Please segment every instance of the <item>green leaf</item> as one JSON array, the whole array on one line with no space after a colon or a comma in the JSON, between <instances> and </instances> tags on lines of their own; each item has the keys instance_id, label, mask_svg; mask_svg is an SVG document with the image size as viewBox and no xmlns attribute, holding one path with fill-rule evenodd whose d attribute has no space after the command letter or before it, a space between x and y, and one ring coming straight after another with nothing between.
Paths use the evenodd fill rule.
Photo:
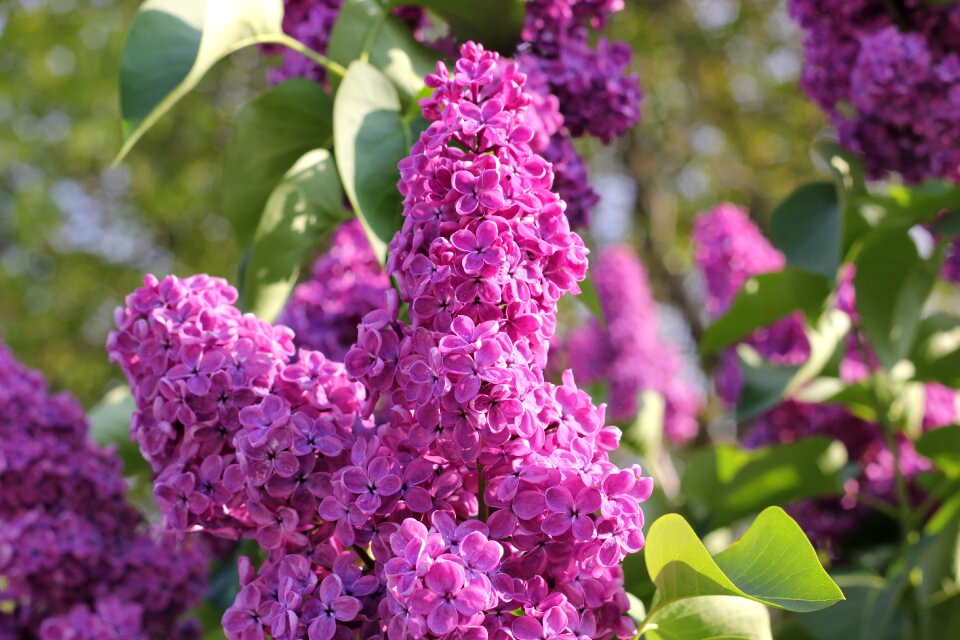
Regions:
<instances>
[{"instance_id":1,"label":"green leaf","mask_svg":"<svg viewBox=\"0 0 960 640\"><path fill-rule=\"evenodd\" d=\"M197 85L209 69L222 58L239 49L270 36L282 35L283 4L281 0L147 0L141 7L130 30L121 58L120 85L121 116L125 141L117 160L121 160L152 125L179 100Z\"/></svg>"},{"instance_id":2,"label":"green leaf","mask_svg":"<svg viewBox=\"0 0 960 640\"><path fill-rule=\"evenodd\" d=\"M700 451L689 463L682 482L682 493L688 497L692 511L704 521L706 530L713 530L727 525L770 506L788 503L799 499L842 494L842 475L847 456L841 444L828 438L805 438L793 443L773 445L754 449L744 449L734 445L723 444Z\"/></svg>"},{"instance_id":3,"label":"green leaf","mask_svg":"<svg viewBox=\"0 0 960 640\"><path fill-rule=\"evenodd\" d=\"M317 149L307 153L290 169L270 196L254 237L244 279L243 300L245 309L268 321L273 321L282 309L298 277L301 265L311 248L338 224L351 216L343 208L343 195L333 158L327 149Z\"/></svg>"},{"instance_id":4,"label":"green leaf","mask_svg":"<svg viewBox=\"0 0 960 640\"><path fill-rule=\"evenodd\" d=\"M524 0L486 0L482 3L462 2L452 2L448 0L391 0L391 6L400 6L417 5L429 9L444 19L449 25L453 34L461 41L472 40L483 43L485 47L498 51L508 56L513 53L520 39L525 19Z\"/></svg>"},{"instance_id":5,"label":"green leaf","mask_svg":"<svg viewBox=\"0 0 960 640\"><path fill-rule=\"evenodd\" d=\"M830 606L843 599L843 594L823 569L811 545L798 525L780 507L770 507L762 512L740 540L712 558L688 523L676 513L663 516L651 526L647 539L645 558L648 570L658 587L662 605L687 598L709 595L731 595L745 597L763 604L799 612L813 611Z\"/></svg>"},{"instance_id":6,"label":"green leaf","mask_svg":"<svg viewBox=\"0 0 960 640\"><path fill-rule=\"evenodd\" d=\"M806 384L821 374L825 367L841 353L843 340L849 331L851 324L849 316L839 310L831 310L822 316L815 327L807 327L806 334L810 348L810 355L802 366L776 365L762 359L757 352L746 344L738 345L737 350L743 381L736 408L736 418L741 421L754 417L775 406L785 397L791 396L802 389Z\"/></svg>"},{"instance_id":7,"label":"green leaf","mask_svg":"<svg viewBox=\"0 0 960 640\"><path fill-rule=\"evenodd\" d=\"M932 430L923 434L915 443L916 449L919 453L931 459L937 467L947 475L956 478L960 478L960 426L955 425Z\"/></svg>"},{"instance_id":8,"label":"green leaf","mask_svg":"<svg viewBox=\"0 0 960 640\"><path fill-rule=\"evenodd\" d=\"M225 211L240 244L244 246L250 242L256 230L268 198L282 177L301 156L314 149L331 148L333 141L333 101L318 83L302 79L292 79L275 87L245 104L237 116L233 135L227 148L223 177L223 202Z\"/></svg>"},{"instance_id":9,"label":"green leaf","mask_svg":"<svg viewBox=\"0 0 960 640\"><path fill-rule=\"evenodd\" d=\"M850 248L862 235L870 230L871 226L864 214L862 204L869 196L866 185L866 171L862 161L858 156L832 140L825 140L815 144L815 151L828 165L834 174L842 219L841 255L845 255Z\"/></svg>"},{"instance_id":10,"label":"green leaf","mask_svg":"<svg viewBox=\"0 0 960 640\"><path fill-rule=\"evenodd\" d=\"M831 609L808 613L798 617L800 624L817 640L860 640L872 614L872 605L887 586L886 581L879 576L868 574L847 574L833 577L847 598ZM900 637L893 630L899 627L900 619L896 626L888 620L889 632L874 637L870 640L884 640Z\"/></svg>"},{"instance_id":11,"label":"green leaf","mask_svg":"<svg viewBox=\"0 0 960 640\"><path fill-rule=\"evenodd\" d=\"M123 464L124 476L132 476L149 471L147 463L141 455L137 444L131 440L130 429L131 417L137 408L128 386L122 385L111 390L89 411L90 435L93 440L103 446L114 446Z\"/></svg>"},{"instance_id":12,"label":"green leaf","mask_svg":"<svg viewBox=\"0 0 960 640\"><path fill-rule=\"evenodd\" d=\"M937 313L921 320L909 357L915 368L915 379L922 381L935 381L955 388L960 387L960 318L945 313Z\"/></svg>"},{"instance_id":13,"label":"green leaf","mask_svg":"<svg viewBox=\"0 0 960 640\"><path fill-rule=\"evenodd\" d=\"M425 75L434 72L438 54L414 39L409 27L392 14L391 10L375 0L345 0L340 9L330 37L327 56L332 60L346 66L357 60L368 63L380 70L393 84L403 104L410 104L423 88ZM336 90L343 79L331 75L330 82Z\"/></svg>"},{"instance_id":14,"label":"green leaf","mask_svg":"<svg viewBox=\"0 0 960 640\"><path fill-rule=\"evenodd\" d=\"M809 316L818 316L831 289L830 282L822 276L799 270L789 266L780 272L762 274L746 281L726 313L705 330L701 346L701 352L709 355L748 336L758 328L767 326L794 311L800 310Z\"/></svg>"},{"instance_id":15,"label":"green leaf","mask_svg":"<svg viewBox=\"0 0 960 640\"><path fill-rule=\"evenodd\" d=\"M792 193L772 213L771 238L774 245L784 253L787 263L799 269L834 279L840 264L843 229L843 218L835 187L829 182L816 182L801 186Z\"/></svg>"},{"instance_id":16,"label":"green leaf","mask_svg":"<svg viewBox=\"0 0 960 640\"><path fill-rule=\"evenodd\" d=\"M647 640L772 640L769 612L763 605L745 598L730 596L703 596L674 602L657 611L651 620L652 624L642 636Z\"/></svg>"},{"instance_id":17,"label":"green leaf","mask_svg":"<svg viewBox=\"0 0 960 640\"><path fill-rule=\"evenodd\" d=\"M923 260L913 240L905 228L886 228L877 231L866 239L855 261L856 269L854 284L857 294L857 306L860 316L860 325L881 363L889 370L906 356L914 340L924 303L932 288L939 270L940 259Z\"/></svg>"},{"instance_id":18,"label":"green leaf","mask_svg":"<svg viewBox=\"0 0 960 640\"><path fill-rule=\"evenodd\" d=\"M346 194L366 233L376 256L384 263L389 242L402 225L402 198L396 186L399 179L398 162L408 155L414 140L426 123L419 117L411 121L401 116L399 95L385 75L366 62L352 62L334 100L334 136L338 171Z\"/></svg>"},{"instance_id":19,"label":"green leaf","mask_svg":"<svg viewBox=\"0 0 960 640\"><path fill-rule=\"evenodd\" d=\"M589 277L585 277L579 284L580 294L575 298L580 302L597 318L600 323L602 328L606 329L606 320L601 302L596 288Z\"/></svg>"}]
</instances>

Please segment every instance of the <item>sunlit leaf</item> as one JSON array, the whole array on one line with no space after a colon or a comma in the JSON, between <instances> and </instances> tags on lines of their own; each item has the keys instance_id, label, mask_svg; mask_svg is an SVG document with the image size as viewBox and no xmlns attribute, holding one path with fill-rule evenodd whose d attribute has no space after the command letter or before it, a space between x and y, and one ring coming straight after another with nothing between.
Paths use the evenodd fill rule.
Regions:
<instances>
[{"instance_id":1,"label":"sunlit leaf","mask_svg":"<svg viewBox=\"0 0 960 640\"><path fill-rule=\"evenodd\" d=\"M648 570L658 588L658 595L663 604L688 598L709 595L731 595L745 597L763 604L800 612L822 609L843 599L843 594L823 569L807 537L795 522L780 507L770 507L762 512L740 540L712 558L688 523L680 515L672 514L662 517L651 526L647 539L645 558Z\"/></svg>"},{"instance_id":2,"label":"sunlit leaf","mask_svg":"<svg viewBox=\"0 0 960 640\"><path fill-rule=\"evenodd\" d=\"M764 605L745 598L732 596L703 596L677 601L665 606L653 615L651 628L643 635L648 640L772 640L770 617L767 609Z\"/></svg>"},{"instance_id":3,"label":"sunlit leaf","mask_svg":"<svg viewBox=\"0 0 960 640\"><path fill-rule=\"evenodd\" d=\"M209 69L222 58L239 49L255 43L263 37L282 34L283 5L281 0L147 0L141 7L129 32L121 60L120 81L121 112L125 142L117 159L122 159L150 127L179 100L197 85Z\"/></svg>"},{"instance_id":4,"label":"sunlit leaf","mask_svg":"<svg viewBox=\"0 0 960 640\"><path fill-rule=\"evenodd\" d=\"M314 149L330 148L333 142L332 99L318 83L302 79L292 79L277 86L246 104L237 116L232 137L226 153L223 176L223 193L224 209L239 242L244 246L250 242L256 229L268 198L283 176L301 156Z\"/></svg>"},{"instance_id":5,"label":"sunlit leaf","mask_svg":"<svg viewBox=\"0 0 960 640\"><path fill-rule=\"evenodd\" d=\"M424 86L424 77L434 71L438 54L414 39L409 26L400 21L387 7L376 0L344 0L331 33L328 49L330 59L345 66L357 60L368 63L379 70L389 79L403 104L411 104ZM342 79L330 77L331 85L337 89Z\"/></svg>"},{"instance_id":6,"label":"sunlit leaf","mask_svg":"<svg viewBox=\"0 0 960 640\"><path fill-rule=\"evenodd\" d=\"M317 149L307 153L290 169L270 196L255 234L245 272L242 300L245 309L268 321L274 320L283 307L299 275L301 265L311 247L315 245L338 224L351 216L343 208L343 195L333 158L327 149Z\"/></svg>"},{"instance_id":7,"label":"sunlit leaf","mask_svg":"<svg viewBox=\"0 0 960 640\"><path fill-rule=\"evenodd\" d=\"M366 62L352 62L334 99L334 136L338 171L346 194L367 235L373 249L382 264L385 260L387 245L402 225L402 198L396 186L399 179L398 162L408 154L415 138L426 124L420 117L409 120L403 117L398 93L385 75Z\"/></svg>"}]
</instances>

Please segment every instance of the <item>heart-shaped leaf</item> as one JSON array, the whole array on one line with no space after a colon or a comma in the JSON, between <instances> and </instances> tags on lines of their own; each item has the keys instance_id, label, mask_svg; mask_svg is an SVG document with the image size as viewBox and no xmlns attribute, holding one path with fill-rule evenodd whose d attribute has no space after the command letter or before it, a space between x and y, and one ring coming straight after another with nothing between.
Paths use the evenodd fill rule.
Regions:
<instances>
[{"instance_id":1,"label":"heart-shaped leaf","mask_svg":"<svg viewBox=\"0 0 960 640\"><path fill-rule=\"evenodd\" d=\"M830 439L816 437L803 439L796 442L749 449L724 443L701 451L690 461L683 479L682 492L689 500L694 513L699 514L709 531L727 525L772 505L785 504L798 499L842 494L842 472L848 457L842 445Z\"/></svg>"},{"instance_id":2,"label":"heart-shaped leaf","mask_svg":"<svg viewBox=\"0 0 960 640\"><path fill-rule=\"evenodd\" d=\"M706 329L700 348L702 353L711 354L750 335L757 328L768 326L791 312L799 310L812 317L818 317L831 288L830 282L827 278L788 266L782 271L764 274L748 279L735 298L727 312Z\"/></svg>"},{"instance_id":3,"label":"heart-shaped leaf","mask_svg":"<svg viewBox=\"0 0 960 640\"><path fill-rule=\"evenodd\" d=\"M855 261L856 269L854 280L861 327L881 363L889 370L907 355L916 334L923 305L935 282L942 258L942 251L930 259L923 259L906 228L896 227L878 230L866 239Z\"/></svg>"},{"instance_id":4,"label":"heart-shaped leaf","mask_svg":"<svg viewBox=\"0 0 960 640\"><path fill-rule=\"evenodd\" d=\"M333 61L346 66L357 60L365 62L380 70L393 83L403 105L411 104L424 86L424 77L434 71L438 55L413 38L410 28L396 17L387 7L375 0L344 0L333 28L328 48L328 56ZM331 84L336 90L341 82L341 78L331 77Z\"/></svg>"},{"instance_id":5,"label":"heart-shaped leaf","mask_svg":"<svg viewBox=\"0 0 960 640\"><path fill-rule=\"evenodd\" d=\"M799 612L812 611L828 607L843 599L843 594L824 570L806 536L796 523L780 507L770 507L761 513L739 541L712 557L686 521L676 513L663 516L650 527L645 550L646 565L657 587L661 605L688 598L710 595L730 595L744 597L767 605Z\"/></svg>"},{"instance_id":6,"label":"heart-shaped leaf","mask_svg":"<svg viewBox=\"0 0 960 640\"><path fill-rule=\"evenodd\" d=\"M835 186L827 182L816 182L801 186L788 196L773 212L771 226L771 238L774 245L784 253L788 264L800 269L834 279L840 264L843 229L843 217Z\"/></svg>"}]
</instances>

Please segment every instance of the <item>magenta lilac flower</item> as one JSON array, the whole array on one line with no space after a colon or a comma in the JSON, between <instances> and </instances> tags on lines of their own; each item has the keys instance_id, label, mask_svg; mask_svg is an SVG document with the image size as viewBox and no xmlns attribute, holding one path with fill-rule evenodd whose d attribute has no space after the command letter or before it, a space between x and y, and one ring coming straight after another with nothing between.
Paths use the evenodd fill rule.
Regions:
<instances>
[{"instance_id":1,"label":"magenta lilac flower","mask_svg":"<svg viewBox=\"0 0 960 640\"><path fill-rule=\"evenodd\" d=\"M564 342L570 366L581 383L588 384L604 380L609 384L608 399L608 413L613 420L623 423L632 420L637 414L640 394L646 390L658 391L666 401L664 432L674 442L686 442L697 434L698 427L697 418L702 402L699 392L681 376L681 354L658 334L658 313L643 266L627 246L618 246L605 250L594 269L593 278L604 313L606 329L595 319L588 324L571 332Z\"/></svg>"},{"instance_id":2,"label":"magenta lilac flower","mask_svg":"<svg viewBox=\"0 0 960 640\"><path fill-rule=\"evenodd\" d=\"M261 567L241 563L241 591L222 620L229 639L427 638L484 638L510 632L521 638L540 633L626 639L636 633L623 587L622 559L644 546L642 508L653 487L637 466L622 470L608 460L621 434L566 373L560 386L544 382L543 375L560 295L577 292L588 263L582 240L570 231L563 203L552 190L551 166L529 146L534 134L523 118L531 100L518 67L468 42L452 72L441 64L427 80L436 92L421 105L430 124L401 165L405 225L392 241L388 270L400 288L364 318L343 366L314 351L293 352L291 332L235 310L236 292L220 280L206 277L148 279L116 315L118 330L110 336L110 356L124 368L138 404L132 432L157 473L156 493L168 526L180 532L202 530L225 536L255 538L268 555ZM399 303L408 304L409 322L399 320Z\"/></svg>"},{"instance_id":3,"label":"magenta lilac flower","mask_svg":"<svg viewBox=\"0 0 960 640\"><path fill-rule=\"evenodd\" d=\"M295 288L278 321L294 330L294 342L298 347L318 351L335 360L342 360L349 347L356 341L358 325L364 315L382 305L386 291L390 288L389 280L377 260L358 221L354 220L340 226L331 236L330 249L315 261L310 279Z\"/></svg>"},{"instance_id":4,"label":"magenta lilac flower","mask_svg":"<svg viewBox=\"0 0 960 640\"><path fill-rule=\"evenodd\" d=\"M919 182L931 176L960 181L960 55L957 50L960 30L960 6L917 2L891 3L880 0L848 0L829 7L812 0L790 0L791 15L804 27L806 60L800 87L830 115L842 143L863 157L872 177L879 178L896 171L908 182Z\"/></svg>"},{"instance_id":5,"label":"magenta lilac flower","mask_svg":"<svg viewBox=\"0 0 960 640\"><path fill-rule=\"evenodd\" d=\"M71 395L50 393L41 375L18 363L6 347L0 344L0 487L0 602L0 637L54 640L117 638L152 640L195 637L194 623L179 620L184 612L199 603L206 575L206 555L199 545L178 546L172 540L152 538L144 529L143 519L126 498L120 463L112 451L99 448L88 437L88 424L78 403Z\"/></svg>"}]
</instances>

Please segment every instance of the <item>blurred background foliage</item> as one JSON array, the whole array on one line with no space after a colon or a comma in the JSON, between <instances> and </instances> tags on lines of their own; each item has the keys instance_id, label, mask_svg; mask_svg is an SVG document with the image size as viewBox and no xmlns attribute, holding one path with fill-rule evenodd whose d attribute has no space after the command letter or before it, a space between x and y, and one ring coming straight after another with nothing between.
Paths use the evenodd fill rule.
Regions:
<instances>
[{"instance_id":1,"label":"blurred background foliage","mask_svg":"<svg viewBox=\"0 0 960 640\"><path fill-rule=\"evenodd\" d=\"M220 172L231 119L240 105L264 87L269 59L253 51L241 52L220 65L152 131L119 168L109 166L120 146L116 77L123 39L139 3L110 0L8 0L0 4L0 333L24 362L45 372L53 388L71 390L89 408L118 380L119 371L107 363L103 346L114 308L145 274L206 272L235 280L240 255L220 208ZM590 147L594 184L604 198L597 213L593 241L598 244L630 237L645 256L658 295L680 307L697 289L688 277L687 235L693 214L724 199L747 205L761 221L790 190L816 173L809 151L811 139L824 127L823 118L795 87L800 65L799 35L787 17L783 0L627 0L627 10L613 18L608 37L630 41L646 94L643 121L627 139L610 148Z\"/></svg>"}]
</instances>

